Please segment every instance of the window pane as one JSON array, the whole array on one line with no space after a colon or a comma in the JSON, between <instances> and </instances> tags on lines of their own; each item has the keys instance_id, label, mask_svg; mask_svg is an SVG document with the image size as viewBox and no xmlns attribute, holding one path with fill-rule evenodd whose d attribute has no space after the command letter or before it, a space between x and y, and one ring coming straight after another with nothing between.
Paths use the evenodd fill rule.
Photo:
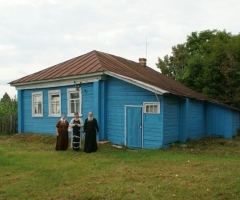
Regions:
<instances>
[{"instance_id":1,"label":"window pane","mask_svg":"<svg viewBox=\"0 0 240 200\"><path fill-rule=\"evenodd\" d=\"M75 103L76 107L76 111L78 111L79 113L80 109L80 105L79 100L74 101L77 103Z\"/></svg>"},{"instance_id":2,"label":"window pane","mask_svg":"<svg viewBox=\"0 0 240 200\"><path fill-rule=\"evenodd\" d=\"M80 96L79 92L75 91L70 92L68 93L69 97L68 101L69 109L68 113L71 114L72 114L77 111L78 112L80 112Z\"/></svg>"},{"instance_id":3,"label":"window pane","mask_svg":"<svg viewBox=\"0 0 240 200\"><path fill-rule=\"evenodd\" d=\"M54 101L59 101L59 95L57 94L53 94L55 95L51 95L51 100Z\"/></svg>"},{"instance_id":4,"label":"window pane","mask_svg":"<svg viewBox=\"0 0 240 200\"><path fill-rule=\"evenodd\" d=\"M75 112L74 104L74 101L71 100L70 106L71 108L70 107L71 113L73 113Z\"/></svg>"},{"instance_id":5,"label":"window pane","mask_svg":"<svg viewBox=\"0 0 240 200\"><path fill-rule=\"evenodd\" d=\"M41 95L34 95L34 102L41 102Z\"/></svg>"},{"instance_id":6,"label":"window pane","mask_svg":"<svg viewBox=\"0 0 240 200\"><path fill-rule=\"evenodd\" d=\"M35 104L34 109L34 114L38 114L38 106L39 105Z\"/></svg>"},{"instance_id":7,"label":"window pane","mask_svg":"<svg viewBox=\"0 0 240 200\"><path fill-rule=\"evenodd\" d=\"M157 104L153 103L148 103L150 104L145 104L145 113L159 113L159 104L155 103Z\"/></svg>"},{"instance_id":8,"label":"window pane","mask_svg":"<svg viewBox=\"0 0 240 200\"><path fill-rule=\"evenodd\" d=\"M149 113L149 106L147 104L146 108L146 112Z\"/></svg>"},{"instance_id":9,"label":"window pane","mask_svg":"<svg viewBox=\"0 0 240 200\"><path fill-rule=\"evenodd\" d=\"M55 110L56 112L56 105L55 104L51 104L51 114L56 114Z\"/></svg>"},{"instance_id":10,"label":"window pane","mask_svg":"<svg viewBox=\"0 0 240 200\"><path fill-rule=\"evenodd\" d=\"M58 114L60 113L60 109L58 108L60 108L59 104L60 106L60 100L59 102L60 98L60 95L58 94L51 94L51 98L50 96L51 100L50 109L50 114Z\"/></svg>"},{"instance_id":11,"label":"window pane","mask_svg":"<svg viewBox=\"0 0 240 200\"><path fill-rule=\"evenodd\" d=\"M59 103L57 104L56 105L56 114L60 114L60 107Z\"/></svg>"},{"instance_id":12,"label":"window pane","mask_svg":"<svg viewBox=\"0 0 240 200\"><path fill-rule=\"evenodd\" d=\"M158 113L158 106L156 105L154 105L154 113Z\"/></svg>"},{"instance_id":13,"label":"window pane","mask_svg":"<svg viewBox=\"0 0 240 200\"><path fill-rule=\"evenodd\" d=\"M41 113L42 107L41 103L35 103L34 115L35 114L43 114Z\"/></svg>"},{"instance_id":14,"label":"window pane","mask_svg":"<svg viewBox=\"0 0 240 200\"><path fill-rule=\"evenodd\" d=\"M33 97L32 109L33 107L33 115L43 114L42 113L42 94L33 94L32 99Z\"/></svg>"},{"instance_id":15,"label":"window pane","mask_svg":"<svg viewBox=\"0 0 240 200\"><path fill-rule=\"evenodd\" d=\"M74 92L76 93L70 93L70 99L75 99L79 98L79 92Z\"/></svg>"},{"instance_id":16,"label":"window pane","mask_svg":"<svg viewBox=\"0 0 240 200\"><path fill-rule=\"evenodd\" d=\"M39 112L37 113L42 114L42 103L39 103L38 106Z\"/></svg>"},{"instance_id":17,"label":"window pane","mask_svg":"<svg viewBox=\"0 0 240 200\"><path fill-rule=\"evenodd\" d=\"M49 114L60 114L60 103L58 102L52 102L51 105L50 111L51 113Z\"/></svg>"},{"instance_id":18,"label":"window pane","mask_svg":"<svg viewBox=\"0 0 240 200\"><path fill-rule=\"evenodd\" d=\"M153 105L148 106L150 107L150 113L153 113Z\"/></svg>"}]
</instances>

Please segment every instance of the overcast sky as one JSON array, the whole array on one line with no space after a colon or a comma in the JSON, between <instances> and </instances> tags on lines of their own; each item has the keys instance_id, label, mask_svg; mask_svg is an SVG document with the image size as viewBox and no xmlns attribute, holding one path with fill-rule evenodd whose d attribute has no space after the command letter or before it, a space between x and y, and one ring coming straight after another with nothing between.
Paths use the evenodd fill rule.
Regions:
<instances>
[{"instance_id":1,"label":"overcast sky","mask_svg":"<svg viewBox=\"0 0 240 200\"><path fill-rule=\"evenodd\" d=\"M155 67L159 57L162 58L167 54L171 54L171 47L186 41L187 36L196 31L198 32L209 29L225 30L234 34L239 34L240 20L240 1L236 0L200 0L196 1L190 0L123 0L23 0L0 0L0 7L0 99L6 91L13 98L17 93L16 89L8 84L9 82L38 71L94 50L100 51L118 56L138 62L138 58L143 57L147 57L147 64L154 69L160 71Z\"/></svg>"}]
</instances>

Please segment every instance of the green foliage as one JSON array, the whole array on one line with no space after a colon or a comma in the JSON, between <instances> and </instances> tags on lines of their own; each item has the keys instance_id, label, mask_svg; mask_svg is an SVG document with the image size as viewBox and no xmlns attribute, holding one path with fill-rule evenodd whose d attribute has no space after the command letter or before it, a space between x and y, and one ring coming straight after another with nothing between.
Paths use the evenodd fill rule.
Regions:
<instances>
[{"instance_id":1,"label":"green foliage","mask_svg":"<svg viewBox=\"0 0 240 200\"><path fill-rule=\"evenodd\" d=\"M227 104L240 108L240 35L233 35L224 31L210 30L206 30L199 33L194 32L189 36L187 36L187 41L183 44L179 44L176 46L172 47L172 56L168 55L164 56L164 60L158 58L158 63L156 64L163 74L167 75L193 89L204 94L209 97L219 100Z\"/></svg>"},{"instance_id":2,"label":"green foliage","mask_svg":"<svg viewBox=\"0 0 240 200\"><path fill-rule=\"evenodd\" d=\"M188 56L187 53L187 49L185 44L179 44L179 45L172 47L172 50L173 56L168 56L167 54L164 58L164 60L160 60L162 59L158 58L158 63L156 64L159 69L161 69L161 72L166 75L173 78L181 77L183 74L185 65L186 57Z\"/></svg>"},{"instance_id":3,"label":"green foliage","mask_svg":"<svg viewBox=\"0 0 240 200\"><path fill-rule=\"evenodd\" d=\"M16 97L13 99L12 100L6 92L1 99L0 102L0 116L12 115L14 114L16 115L18 111L17 103L18 104Z\"/></svg>"}]
</instances>

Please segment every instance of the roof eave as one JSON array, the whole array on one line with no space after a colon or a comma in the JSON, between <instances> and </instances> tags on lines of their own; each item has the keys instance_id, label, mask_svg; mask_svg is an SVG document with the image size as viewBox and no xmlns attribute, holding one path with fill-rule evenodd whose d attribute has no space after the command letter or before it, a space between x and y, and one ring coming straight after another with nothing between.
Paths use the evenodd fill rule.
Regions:
<instances>
[{"instance_id":1,"label":"roof eave","mask_svg":"<svg viewBox=\"0 0 240 200\"><path fill-rule=\"evenodd\" d=\"M61 77L53 79L42 80L36 81L23 82L17 83L9 83L11 87L12 86L15 87L17 90L28 89L47 88L52 87L58 87L63 86L74 85L74 82L79 83L81 82L82 83L94 82L100 80L105 80L105 75L102 73L104 72L95 72L97 73L86 74L71 76Z\"/></svg>"}]
</instances>

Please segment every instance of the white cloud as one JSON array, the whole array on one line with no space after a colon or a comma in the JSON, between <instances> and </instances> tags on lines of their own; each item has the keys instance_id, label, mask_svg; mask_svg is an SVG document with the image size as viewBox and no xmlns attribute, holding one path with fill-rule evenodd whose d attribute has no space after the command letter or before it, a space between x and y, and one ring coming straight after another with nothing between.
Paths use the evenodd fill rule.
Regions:
<instances>
[{"instance_id":1,"label":"white cloud","mask_svg":"<svg viewBox=\"0 0 240 200\"><path fill-rule=\"evenodd\" d=\"M1 78L0 87L0 97L4 94L5 90L13 91L11 87L7 86L7 82L14 80L93 50L97 50L123 57L138 62L138 57L146 57L146 36L147 38L147 53L148 65L157 70L155 64L158 58L171 53L171 47L178 44L186 41L186 37L195 31L202 31L208 29L226 30L235 34L239 34L239 29L236 23L240 17L238 9L240 6L240 2L233 0L226 1L224 0L201 0L197 1L187 0L180 1L176 0L135 0L131 1L123 0L121 1L99 0L72 0L67 2L62 0L0 0L0 69L4 77Z\"/></svg>"}]
</instances>

